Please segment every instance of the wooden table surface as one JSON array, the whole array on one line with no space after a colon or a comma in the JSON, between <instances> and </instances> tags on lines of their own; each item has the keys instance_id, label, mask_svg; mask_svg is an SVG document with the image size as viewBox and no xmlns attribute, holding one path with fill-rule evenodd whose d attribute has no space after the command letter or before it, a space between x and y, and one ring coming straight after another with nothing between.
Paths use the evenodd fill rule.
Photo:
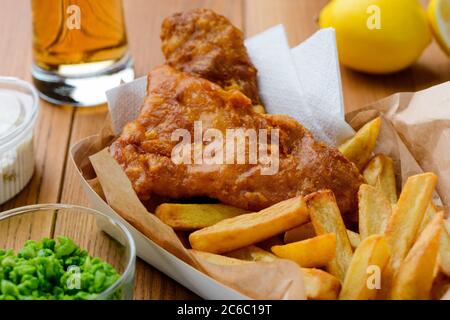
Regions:
<instances>
[{"instance_id":1,"label":"wooden table surface","mask_svg":"<svg viewBox=\"0 0 450 320\"><path fill-rule=\"evenodd\" d=\"M175 12L196 7L207 7L225 15L249 37L279 23L285 24L291 46L295 45L307 38L318 29L316 18L327 0L132 0L124 0L130 49L135 61L136 76L143 76L152 68L163 62L159 39L160 25L164 17ZM0 211L29 204L42 203L71 203L83 205L89 205L68 156L70 146L84 137L98 133L108 110L104 106L88 109L65 107L56 107L41 100L41 110L36 129L35 141L37 157L36 172L31 182L17 197L0 207ZM450 59L445 56L434 42L414 66L400 73L388 76L368 76L342 68L342 75L346 109L352 110L399 91L415 91L450 80ZM0 21L0 76L13 76L29 80L32 57L31 50L31 25L30 0L1 0ZM196 299L196 295L142 261L138 259L136 268L135 299ZM62 225L66 228L78 228L73 222L44 217L41 223L42 236L48 236ZM15 228L18 238L27 236L28 229L25 224Z\"/></svg>"}]
</instances>

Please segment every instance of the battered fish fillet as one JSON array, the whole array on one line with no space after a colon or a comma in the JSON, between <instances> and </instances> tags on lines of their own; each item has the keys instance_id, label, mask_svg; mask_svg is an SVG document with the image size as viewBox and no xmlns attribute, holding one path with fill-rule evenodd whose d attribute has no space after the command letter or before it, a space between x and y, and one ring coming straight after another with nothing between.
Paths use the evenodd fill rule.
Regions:
<instances>
[{"instance_id":1,"label":"battered fish fillet","mask_svg":"<svg viewBox=\"0 0 450 320\"><path fill-rule=\"evenodd\" d=\"M217 199L226 204L253 211L262 209L297 195L305 195L321 189L331 189L335 194L340 208L344 213L356 208L358 188L363 181L356 167L345 158L339 151L313 139L312 135L295 120L287 116L260 114L253 111L251 101L238 90L226 91L217 85L199 77L178 71L168 66L162 66L152 71L148 77L147 97L140 115L136 120L126 125L120 137L111 145L110 152L123 168L131 181L134 189L142 201L148 200L152 195L165 196L175 199L203 196ZM175 164L171 159L172 150L179 141L171 141L172 133L177 129L186 129L194 138L194 121L202 121L203 131L212 128L217 129L225 135L226 129L239 128L260 130L267 129L270 133L279 128L279 171L273 175L261 175L262 164Z\"/></svg>"},{"instance_id":2,"label":"battered fish fillet","mask_svg":"<svg viewBox=\"0 0 450 320\"><path fill-rule=\"evenodd\" d=\"M226 90L233 89L239 90L252 100L253 105L260 105L256 77L257 71L251 62L244 45L244 37L241 31L233 25L227 18L207 9L196 9L191 11L174 14L163 22L161 31L162 49L167 63L178 70L196 74L217 84Z\"/></svg>"}]
</instances>

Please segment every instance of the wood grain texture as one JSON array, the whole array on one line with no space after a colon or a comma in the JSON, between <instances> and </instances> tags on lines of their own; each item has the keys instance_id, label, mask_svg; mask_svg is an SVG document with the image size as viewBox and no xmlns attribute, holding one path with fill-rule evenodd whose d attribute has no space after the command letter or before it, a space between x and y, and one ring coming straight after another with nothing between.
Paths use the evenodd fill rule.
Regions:
<instances>
[{"instance_id":1,"label":"wood grain texture","mask_svg":"<svg viewBox=\"0 0 450 320\"><path fill-rule=\"evenodd\" d=\"M154 67L163 63L159 37L161 21L172 13L198 7L208 7L227 16L236 25L242 28L248 37L279 23L284 23L288 34L290 45L294 46L312 35L318 28L316 20L321 9L328 1L323 0L124 0L130 50L134 58L137 77L144 75ZM41 110L36 129L36 172L29 186L14 199L0 207L0 211L29 204L62 202L89 205L72 164L67 160L70 145L87 136L98 133L102 126L107 112L106 106L87 109L77 109L69 107L56 107L41 101ZM438 83L450 80L450 61L437 46L434 42L414 66L400 73L387 76L369 76L341 67L346 109L352 110L398 91L416 91ZM2 0L0 15L0 51L2 55L0 62L0 75L14 76L30 80L31 54L31 21L29 1ZM66 233L76 236L78 231L92 228L92 221L49 212L35 219L19 219L12 223L0 224L0 246L15 246L27 238ZM136 268L135 299L197 299L196 295L142 261L138 259ZM90 239L80 239L86 246L91 247L103 254L112 252L109 246L100 241L94 242ZM10 240L6 241L4 235Z\"/></svg>"}]
</instances>

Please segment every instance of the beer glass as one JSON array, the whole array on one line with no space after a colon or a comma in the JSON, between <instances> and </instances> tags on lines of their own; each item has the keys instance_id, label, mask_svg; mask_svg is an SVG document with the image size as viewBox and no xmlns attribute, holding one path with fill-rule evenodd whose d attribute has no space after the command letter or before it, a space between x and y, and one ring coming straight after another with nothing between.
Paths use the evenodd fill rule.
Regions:
<instances>
[{"instance_id":1,"label":"beer glass","mask_svg":"<svg viewBox=\"0 0 450 320\"><path fill-rule=\"evenodd\" d=\"M33 80L43 99L56 104L66 104L78 106L93 106L106 102L105 91L118 85L122 82L127 82L133 80L134 74L131 57L128 52L127 40L123 9L122 0L31 0L33 23L33 62L32 72Z\"/></svg>"}]
</instances>

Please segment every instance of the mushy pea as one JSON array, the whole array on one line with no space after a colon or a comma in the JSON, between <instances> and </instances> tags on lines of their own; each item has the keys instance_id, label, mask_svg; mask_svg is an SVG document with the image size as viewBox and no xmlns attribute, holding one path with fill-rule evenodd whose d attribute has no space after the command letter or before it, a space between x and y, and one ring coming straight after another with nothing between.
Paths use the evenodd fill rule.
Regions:
<instances>
[{"instance_id":1,"label":"mushy pea","mask_svg":"<svg viewBox=\"0 0 450 320\"><path fill-rule=\"evenodd\" d=\"M112 266L98 258L89 256L87 251L81 249L68 237L60 236L56 240L45 238L39 241L28 240L16 256L12 250L0 250L0 300L82 300L93 299L112 285L120 276ZM109 299L119 299L121 294L116 292L109 297Z\"/></svg>"}]
</instances>

